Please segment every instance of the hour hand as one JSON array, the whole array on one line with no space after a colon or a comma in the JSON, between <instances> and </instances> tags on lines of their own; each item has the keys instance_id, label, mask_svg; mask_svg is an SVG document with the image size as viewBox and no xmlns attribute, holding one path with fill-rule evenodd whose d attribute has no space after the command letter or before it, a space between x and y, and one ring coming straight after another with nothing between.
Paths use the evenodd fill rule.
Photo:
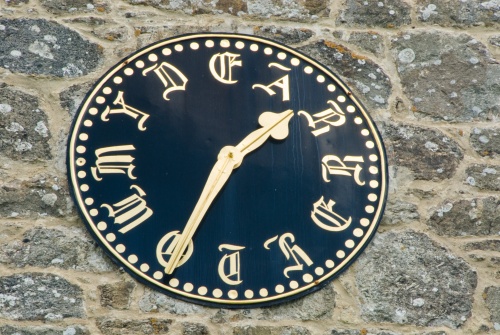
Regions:
<instances>
[{"instance_id":1,"label":"hour hand","mask_svg":"<svg viewBox=\"0 0 500 335\"><path fill-rule=\"evenodd\" d=\"M288 110L281 113L265 112L260 115L258 121L262 127L252 132L239 143L236 147L241 153L244 156L259 147L270 137L279 140L285 139L289 133L288 124L293 115L293 110Z\"/></svg>"}]
</instances>

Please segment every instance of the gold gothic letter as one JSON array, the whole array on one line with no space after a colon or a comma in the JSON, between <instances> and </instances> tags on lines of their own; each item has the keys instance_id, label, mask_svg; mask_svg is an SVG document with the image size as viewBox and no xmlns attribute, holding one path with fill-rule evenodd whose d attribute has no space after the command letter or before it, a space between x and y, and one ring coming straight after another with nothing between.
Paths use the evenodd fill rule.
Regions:
<instances>
[{"instance_id":1,"label":"gold gothic letter","mask_svg":"<svg viewBox=\"0 0 500 335\"><path fill-rule=\"evenodd\" d=\"M237 59L241 55L227 52L222 54L218 53L212 56L209 62L209 68L211 72L215 79L225 84L232 84L237 83L237 80L232 80L232 66L242 66L242 61Z\"/></svg>"},{"instance_id":2,"label":"gold gothic letter","mask_svg":"<svg viewBox=\"0 0 500 335\"><path fill-rule=\"evenodd\" d=\"M290 101L289 84L289 78L288 74L283 77L268 85L258 84L253 85L251 89L260 88L267 92L271 96L275 95L276 93L271 87L275 86L281 89L283 96L282 101ZM290 71L291 69L283 66L277 63L270 63L268 67L276 67L282 70L286 71Z\"/></svg>"},{"instance_id":3,"label":"gold gothic letter","mask_svg":"<svg viewBox=\"0 0 500 335\"><path fill-rule=\"evenodd\" d=\"M114 223L121 225L127 222L129 222L118 231L121 233L126 233L148 219L154 212L146 206L146 201L142 199L146 194L139 186L133 185L129 189L135 189L138 194L135 194L111 206L106 203L100 206L109 209L109 217L114 217Z\"/></svg>"},{"instance_id":4,"label":"gold gothic letter","mask_svg":"<svg viewBox=\"0 0 500 335\"><path fill-rule=\"evenodd\" d=\"M165 260L165 256L171 256L173 251L175 247L179 241L181 235L179 231L173 231L166 234L159 242L156 249L156 254L158 261L162 266L166 267L168 264L168 260ZM193 252L193 243L191 240L184 254L181 258L177 266L178 267L184 264L191 256Z\"/></svg>"},{"instance_id":5,"label":"gold gothic letter","mask_svg":"<svg viewBox=\"0 0 500 335\"><path fill-rule=\"evenodd\" d=\"M130 106L125 103L123 95L124 91L118 91L117 97L113 103L115 105L120 105L122 108L112 109L108 106L105 110L101 115L101 120L105 122L109 121L108 114L125 114L135 119L139 117L138 130L143 131L147 128L143 126L145 122L149 117L149 115L137 109Z\"/></svg>"},{"instance_id":6,"label":"gold gothic letter","mask_svg":"<svg viewBox=\"0 0 500 335\"><path fill-rule=\"evenodd\" d=\"M285 233L279 237L278 235L268 240L264 244L264 248L270 250L269 245L277 240L280 248L288 261L292 257L296 265L289 266L285 268L283 272L286 277L289 278L288 272L293 271L301 271L303 268L303 263L299 262L299 257L308 266L312 266L313 262L305 252L299 246L295 244L291 247L289 243L294 243L296 239L292 233ZM289 242L285 240L289 238Z\"/></svg>"},{"instance_id":7,"label":"gold gothic letter","mask_svg":"<svg viewBox=\"0 0 500 335\"><path fill-rule=\"evenodd\" d=\"M323 195L313 206L313 211L311 211L311 217L314 223L323 229L336 232L342 231L346 229L350 225L352 221L352 216L346 219L335 213L332 209L335 204L334 200L329 200L328 203L325 203ZM324 219L327 222L320 221L320 217Z\"/></svg>"},{"instance_id":8,"label":"gold gothic letter","mask_svg":"<svg viewBox=\"0 0 500 335\"><path fill-rule=\"evenodd\" d=\"M225 254L220 261L218 267L218 272L220 277L226 284L231 285L237 285L243 282L240 278L240 254L239 250L245 249L245 247L232 245L228 244L223 244L219 246L219 251L223 251L225 249L235 252L229 254Z\"/></svg>"},{"instance_id":9,"label":"gold gothic letter","mask_svg":"<svg viewBox=\"0 0 500 335\"><path fill-rule=\"evenodd\" d=\"M188 80L182 72L178 69L172 65L166 62L162 62L159 66L158 64L144 70L143 75L145 76L151 71L155 72L163 84L166 89L163 94L163 98L168 101L171 100L167 97L170 92L180 90L185 90L186 84Z\"/></svg>"},{"instance_id":10,"label":"gold gothic letter","mask_svg":"<svg viewBox=\"0 0 500 335\"><path fill-rule=\"evenodd\" d=\"M340 126L344 124L346 120L344 113L334 101L330 100L328 102L333 106L335 110L329 108L321 112L316 113L311 116L308 112L304 111L299 111L298 114L305 116L308 122L309 127L313 128L312 135L318 136L327 132L330 130L330 126ZM316 129L317 123L327 123L323 127ZM315 118L316 120L312 119Z\"/></svg>"},{"instance_id":11,"label":"gold gothic letter","mask_svg":"<svg viewBox=\"0 0 500 335\"><path fill-rule=\"evenodd\" d=\"M135 158L130 155L124 155L112 154L115 152L136 150L133 145L122 145L120 146L114 146L101 148L96 150L95 154L97 158L95 167L91 167L92 174L95 180L100 181L103 179L97 175L100 174L111 174L115 173L122 174L127 174L130 179L136 179L136 177L132 175L132 172L135 167L132 162Z\"/></svg>"},{"instance_id":12,"label":"gold gothic letter","mask_svg":"<svg viewBox=\"0 0 500 335\"><path fill-rule=\"evenodd\" d=\"M356 183L361 186L365 184L365 182L360 180L360 172L362 171L362 167L358 164L353 167L347 167L344 162L354 162L363 163L364 161L362 156L346 156L342 162L339 157L332 155L325 155L322 160L322 174L323 178L326 182L330 182L330 179L328 178L328 174L336 175L353 176ZM328 165L332 161L336 162L339 165Z\"/></svg>"}]
</instances>

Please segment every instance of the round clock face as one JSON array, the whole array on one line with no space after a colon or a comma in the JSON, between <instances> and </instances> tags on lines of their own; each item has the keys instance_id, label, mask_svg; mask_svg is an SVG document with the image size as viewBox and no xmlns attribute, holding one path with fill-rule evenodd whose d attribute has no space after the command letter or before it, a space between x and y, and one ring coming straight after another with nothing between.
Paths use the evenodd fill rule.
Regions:
<instances>
[{"instance_id":1,"label":"round clock face","mask_svg":"<svg viewBox=\"0 0 500 335\"><path fill-rule=\"evenodd\" d=\"M372 120L347 87L323 66L293 49L271 41L251 36L228 34L195 34L164 40L138 51L114 67L100 79L84 100L72 126L68 148L68 173L74 198L84 221L95 238L114 260L141 282L174 297L217 307L247 307L269 305L307 294L319 288L342 271L360 254L375 232L383 212L387 190L387 163L381 138Z\"/></svg>"}]
</instances>

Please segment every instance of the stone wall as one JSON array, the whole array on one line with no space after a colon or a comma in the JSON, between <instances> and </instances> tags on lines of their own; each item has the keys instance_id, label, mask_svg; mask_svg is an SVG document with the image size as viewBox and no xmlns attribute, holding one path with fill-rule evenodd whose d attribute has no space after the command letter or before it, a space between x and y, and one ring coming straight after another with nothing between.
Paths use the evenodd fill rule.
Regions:
<instances>
[{"instance_id":1,"label":"stone wall","mask_svg":"<svg viewBox=\"0 0 500 335\"><path fill-rule=\"evenodd\" d=\"M0 0L0 334L46 335L51 334L277 334L385 335L492 334L500 332L500 128L500 1L494 0L184 0ZM319 292L288 304L270 308L246 310L211 309L175 300L145 288L108 260L88 235L70 200L65 171L65 145L72 117L91 83L124 56L149 43L178 34L204 31L237 32L269 37L297 48L335 70L357 93L383 132L390 165L390 192L386 214L375 239L352 268Z\"/></svg>"}]
</instances>

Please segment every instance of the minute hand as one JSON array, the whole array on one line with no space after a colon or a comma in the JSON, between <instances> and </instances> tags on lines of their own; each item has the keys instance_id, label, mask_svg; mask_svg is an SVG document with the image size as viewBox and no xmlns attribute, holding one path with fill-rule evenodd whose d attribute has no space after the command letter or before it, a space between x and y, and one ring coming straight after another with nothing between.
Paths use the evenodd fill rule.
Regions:
<instances>
[{"instance_id":1,"label":"minute hand","mask_svg":"<svg viewBox=\"0 0 500 335\"><path fill-rule=\"evenodd\" d=\"M231 146L223 147L219 154L217 162L212 169L198 201L174 249L167 265L165 268L165 273L170 274L174 271L190 241L197 229L206 212L217 195L229 178L233 170L240 166L245 155L258 148L271 136L276 139L281 140L287 137L288 133L288 123L293 115L292 109L281 113L263 112L259 118L259 124L263 127L256 130L251 133L235 147Z\"/></svg>"}]
</instances>

